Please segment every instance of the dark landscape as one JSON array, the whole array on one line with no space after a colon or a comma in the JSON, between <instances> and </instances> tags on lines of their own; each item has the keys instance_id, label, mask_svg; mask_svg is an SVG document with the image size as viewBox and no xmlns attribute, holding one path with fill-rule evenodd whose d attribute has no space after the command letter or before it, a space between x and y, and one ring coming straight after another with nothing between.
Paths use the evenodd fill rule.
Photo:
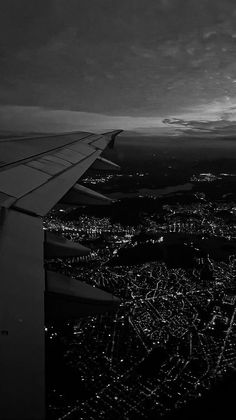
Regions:
<instances>
[{"instance_id":1,"label":"dark landscape","mask_svg":"<svg viewBox=\"0 0 236 420\"><path fill-rule=\"evenodd\" d=\"M235 146L222 158L222 150L206 160L191 151L182 161L180 155L172 151L162 156L157 139L150 148L146 166L140 144L121 139L114 151L107 155L120 163L122 170L118 175L90 171L83 180L84 185L92 185L94 181L99 192L117 191L121 198L110 206L89 207L72 210L55 210L45 221L45 226L92 248L94 256L86 261L69 262L57 259L53 263L55 268L118 295L122 302L119 310L108 316L101 315L65 325L49 324L47 333L49 418L62 418L69 412L72 419L93 417L109 419L113 416L132 419L140 418L196 418L208 412L211 419L219 412L228 414L233 405L233 391L236 380L234 369L236 359L235 344L235 295L236 200L234 194L236 183L236 176L231 172L235 164ZM159 191L158 196L152 195L138 197L138 193L146 184ZM179 194L178 185L192 183L192 188ZM169 184L173 188L168 194L162 194ZM131 190L136 192L137 198L128 197ZM178 167L184 164L184 168L178 176ZM208 174L202 180L204 171Z\"/></svg>"}]
</instances>

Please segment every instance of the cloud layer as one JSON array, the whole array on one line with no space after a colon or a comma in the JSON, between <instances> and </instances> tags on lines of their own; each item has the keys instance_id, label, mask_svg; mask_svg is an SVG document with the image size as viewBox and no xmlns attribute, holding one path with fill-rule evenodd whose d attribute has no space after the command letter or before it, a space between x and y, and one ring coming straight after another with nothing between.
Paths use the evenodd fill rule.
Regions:
<instances>
[{"instance_id":1,"label":"cloud layer","mask_svg":"<svg viewBox=\"0 0 236 420\"><path fill-rule=\"evenodd\" d=\"M205 107L209 115L212 105L212 118L219 119L224 112L223 107L227 100L232 102L236 96L236 5L234 0L140 0L91 0L87 2L80 0L9 0L0 6L0 44L1 52L0 81L2 113L13 112L14 106L31 107L31 109L50 109L116 116L150 118L159 121L172 118L185 119L197 120ZM222 106L222 110L216 111L215 106ZM4 106L12 106L4 110Z\"/></svg>"}]
</instances>

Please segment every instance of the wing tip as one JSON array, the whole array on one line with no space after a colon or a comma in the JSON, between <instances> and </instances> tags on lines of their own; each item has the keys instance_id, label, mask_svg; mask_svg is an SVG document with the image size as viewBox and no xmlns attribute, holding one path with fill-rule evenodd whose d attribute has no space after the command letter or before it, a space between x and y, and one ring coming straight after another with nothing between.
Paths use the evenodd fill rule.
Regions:
<instances>
[{"instance_id":1,"label":"wing tip","mask_svg":"<svg viewBox=\"0 0 236 420\"><path fill-rule=\"evenodd\" d=\"M102 135L110 136L111 138L108 144L108 147L112 149L114 146L116 137L125 130L121 129L118 129L120 130L114 130L110 132L103 133Z\"/></svg>"}]
</instances>

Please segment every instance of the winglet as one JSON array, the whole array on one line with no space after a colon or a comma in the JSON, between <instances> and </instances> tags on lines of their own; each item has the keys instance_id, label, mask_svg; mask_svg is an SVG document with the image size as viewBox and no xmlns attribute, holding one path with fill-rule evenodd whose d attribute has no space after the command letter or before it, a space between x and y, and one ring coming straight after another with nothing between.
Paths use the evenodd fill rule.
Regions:
<instances>
[{"instance_id":1,"label":"winglet","mask_svg":"<svg viewBox=\"0 0 236 420\"><path fill-rule=\"evenodd\" d=\"M115 130L115 131L104 133L102 134L105 135L110 135L111 137L111 139L108 145L108 147L112 149L114 146L116 136L120 134L120 133L124 131L125 130Z\"/></svg>"}]
</instances>

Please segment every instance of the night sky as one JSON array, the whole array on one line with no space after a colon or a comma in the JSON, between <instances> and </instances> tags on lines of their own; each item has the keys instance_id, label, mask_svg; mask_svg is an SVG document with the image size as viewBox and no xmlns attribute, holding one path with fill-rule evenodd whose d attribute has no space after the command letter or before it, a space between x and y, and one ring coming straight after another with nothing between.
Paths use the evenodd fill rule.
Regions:
<instances>
[{"instance_id":1,"label":"night sky","mask_svg":"<svg viewBox=\"0 0 236 420\"><path fill-rule=\"evenodd\" d=\"M203 135L233 135L236 125L236 0L8 0L0 4L1 57L0 76L1 95L0 100L0 122L2 130L43 131L84 130L101 131L113 128L122 128L144 134Z\"/></svg>"}]
</instances>

